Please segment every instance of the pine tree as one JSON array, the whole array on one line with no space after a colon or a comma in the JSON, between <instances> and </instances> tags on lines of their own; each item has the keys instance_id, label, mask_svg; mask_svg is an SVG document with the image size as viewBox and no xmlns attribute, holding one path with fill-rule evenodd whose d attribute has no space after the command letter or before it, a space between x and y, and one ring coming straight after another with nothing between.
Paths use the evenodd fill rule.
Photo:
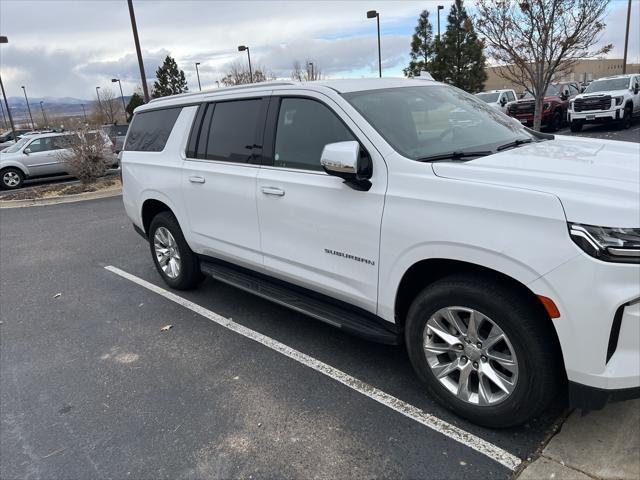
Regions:
<instances>
[{"instance_id":1,"label":"pine tree","mask_svg":"<svg viewBox=\"0 0 640 480\"><path fill-rule=\"evenodd\" d=\"M152 96L154 98L162 97L187 92L188 88L185 76L184 71L179 69L175 60L171 57L167 56L162 64L156 71L156 81L154 82Z\"/></svg>"},{"instance_id":2,"label":"pine tree","mask_svg":"<svg viewBox=\"0 0 640 480\"><path fill-rule=\"evenodd\" d=\"M431 73L436 80L448 83L468 92L474 93L482 90L487 77L485 70L486 59L483 52L483 46L474 29L472 21L463 5L463 0L455 0L447 18L448 25L441 41L435 44L436 50Z\"/></svg>"},{"instance_id":3,"label":"pine tree","mask_svg":"<svg viewBox=\"0 0 640 480\"><path fill-rule=\"evenodd\" d=\"M404 74L409 77L418 76L421 71L428 71L430 66L432 56L434 52L433 33L432 25L429 20L429 11L423 10L420 14L414 34L412 38L410 55L411 59L408 67L403 70Z\"/></svg>"},{"instance_id":4,"label":"pine tree","mask_svg":"<svg viewBox=\"0 0 640 480\"><path fill-rule=\"evenodd\" d=\"M144 100L142 96L136 91L132 95L126 107L127 122L130 122L133 116L134 109L139 106L144 104Z\"/></svg>"}]
</instances>

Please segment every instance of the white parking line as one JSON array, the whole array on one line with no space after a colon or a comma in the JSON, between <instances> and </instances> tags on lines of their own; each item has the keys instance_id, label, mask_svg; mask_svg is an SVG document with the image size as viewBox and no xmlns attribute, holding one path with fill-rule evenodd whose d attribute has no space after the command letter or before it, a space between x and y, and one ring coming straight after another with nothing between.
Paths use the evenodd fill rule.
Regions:
<instances>
[{"instance_id":1,"label":"white parking line","mask_svg":"<svg viewBox=\"0 0 640 480\"><path fill-rule=\"evenodd\" d=\"M234 322L199 305L116 267L106 265L105 269L160 295L228 329L257 342L339 382L350 388L403 415L466 446L513 470L521 463L520 459L499 447L418 408L380 390L331 366L290 347L271 338Z\"/></svg>"}]
</instances>

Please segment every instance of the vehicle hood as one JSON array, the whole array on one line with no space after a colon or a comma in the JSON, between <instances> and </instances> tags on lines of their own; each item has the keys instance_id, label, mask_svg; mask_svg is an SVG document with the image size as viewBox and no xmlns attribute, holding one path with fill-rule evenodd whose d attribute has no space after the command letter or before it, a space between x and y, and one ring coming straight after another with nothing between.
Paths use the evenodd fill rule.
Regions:
<instances>
[{"instance_id":1,"label":"vehicle hood","mask_svg":"<svg viewBox=\"0 0 640 480\"><path fill-rule=\"evenodd\" d=\"M574 98L587 98L605 96L610 96L614 97L619 96L623 96L629 92L627 89L623 89L617 90L606 91L587 93L581 93Z\"/></svg>"},{"instance_id":2,"label":"vehicle hood","mask_svg":"<svg viewBox=\"0 0 640 480\"><path fill-rule=\"evenodd\" d=\"M559 96L553 95L551 96L546 96L543 98L543 102L551 102L553 101L558 102L562 102L561 98ZM515 102L516 103L522 104L531 103L531 104L535 103L535 99L531 98L528 98L524 99L520 99Z\"/></svg>"},{"instance_id":3,"label":"vehicle hood","mask_svg":"<svg viewBox=\"0 0 640 480\"><path fill-rule=\"evenodd\" d=\"M562 136L556 136L554 140L541 141L466 162L439 162L431 164L435 174L447 178L480 182L544 192L557 196L562 204L568 221L601 226L640 228L640 143Z\"/></svg>"}]
</instances>

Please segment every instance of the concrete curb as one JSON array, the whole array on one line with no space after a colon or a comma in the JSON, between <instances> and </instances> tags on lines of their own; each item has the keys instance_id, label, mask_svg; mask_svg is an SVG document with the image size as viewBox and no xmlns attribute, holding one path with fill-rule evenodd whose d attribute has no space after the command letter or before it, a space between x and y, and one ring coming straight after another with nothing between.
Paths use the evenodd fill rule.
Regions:
<instances>
[{"instance_id":1,"label":"concrete curb","mask_svg":"<svg viewBox=\"0 0 640 480\"><path fill-rule=\"evenodd\" d=\"M557 435L553 437L535 461L525 467L516 477L520 480L536 480L540 479L569 480L601 479L634 480L640 477L640 400L631 400L623 402L609 404L601 411L591 412L585 416L576 411L571 414Z\"/></svg>"},{"instance_id":2,"label":"concrete curb","mask_svg":"<svg viewBox=\"0 0 640 480\"><path fill-rule=\"evenodd\" d=\"M68 203L72 203L81 201L105 198L121 195L122 191L121 187L116 189L106 190L101 191L50 197L46 198L38 199L12 200L0 200L0 209L19 208L50 205Z\"/></svg>"}]
</instances>

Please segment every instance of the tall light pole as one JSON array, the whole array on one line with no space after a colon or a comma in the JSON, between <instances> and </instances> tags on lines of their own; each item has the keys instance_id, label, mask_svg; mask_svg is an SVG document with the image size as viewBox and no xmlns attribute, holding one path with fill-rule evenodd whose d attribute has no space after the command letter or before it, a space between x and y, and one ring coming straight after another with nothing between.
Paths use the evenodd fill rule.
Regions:
<instances>
[{"instance_id":1,"label":"tall light pole","mask_svg":"<svg viewBox=\"0 0 640 480\"><path fill-rule=\"evenodd\" d=\"M48 127L48 122L46 116L45 111L43 107L43 101L39 101L43 118L44 126L47 127Z\"/></svg>"},{"instance_id":2,"label":"tall light pole","mask_svg":"<svg viewBox=\"0 0 640 480\"><path fill-rule=\"evenodd\" d=\"M627 55L628 47L628 41L630 24L631 4L631 0L628 0L628 4L626 24L625 41L624 48L623 65L623 69L621 73L626 74Z\"/></svg>"},{"instance_id":3,"label":"tall light pole","mask_svg":"<svg viewBox=\"0 0 640 480\"><path fill-rule=\"evenodd\" d=\"M101 102L100 98L99 93L100 86L96 86L96 92L98 104L98 107L101 114L102 114L103 111Z\"/></svg>"},{"instance_id":4,"label":"tall light pole","mask_svg":"<svg viewBox=\"0 0 640 480\"><path fill-rule=\"evenodd\" d=\"M220 82L216 80L215 82L217 86L217 88L220 88Z\"/></svg>"},{"instance_id":5,"label":"tall light pole","mask_svg":"<svg viewBox=\"0 0 640 480\"><path fill-rule=\"evenodd\" d=\"M128 7L129 11L136 50L139 66L143 91L145 102L149 102L149 95L145 72L142 57L135 16L132 0L128 0Z\"/></svg>"},{"instance_id":6,"label":"tall light pole","mask_svg":"<svg viewBox=\"0 0 640 480\"><path fill-rule=\"evenodd\" d=\"M240 45L242 46L238 46L238 51L247 51L249 67L250 78L250 82L253 83L252 67L251 66L250 52L249 47L244 45Z\"/></svg>"},{"instance_id":7,"label":"tall light pole","mask_svg":"<svg viewBox=\"0 0 640 480\"><path fill-rule=\"evenodd\" d=\"M198 81L199 91L201 91L201 84L200 80L198 67L200 64L200 62L196 62L195 65L197 76Z\"/></svg>"},{"instance_id":8,"label":"tall light pole","mask_svg":"<svg viewBox=\"0 0 640 480\"><path fill-rule=\"evenodd\" d=\"M376 18L377 22L377 26L378 48L379 71L379 76L381 79L382 75L381 60L381 50L380 27L380 21L379 14L376 10L372 10L367 12L367 18L371 19L372 18Z\"/></svg>"},{"instance_id":9,"label":"tall light pole","mask_svg":"<svg viewBox=\"0 0 640 480\"><path fill-rule=\"evenodd\" d=\"M35 130L35 126L30 108L25 86L21 86L21 87L23 90L28 111L31 122L31 128Z\"/></svg>"},{"instance_id":10,"label":"tall light pole","mask_svg":"<svg viewBox=\"0 0 640 480\"><path fill-rule=\"evenodd\" d=\"M437 7L437 32L438 32L437 36L438 42L440 39L440 10L443 10L445 6L439 5Z\"/></svg>"},{"instance_id":11,"label":"tall light pole","mask_svg":"<svg viewBox=\"0 0 640 480\"><path fill-rule=\"evenodd\" d=\"M0 102L0 110L2 113L3 121L3 125L6 130L7 127L7 122L6 117L4 111L4 107Z\"/></svg>"},{"instance_id":12,"label":"tall light pole","mask_svg":"<svg viewBox=\"0 0 640 480\"><path fill-rule=\"evenodd\" d=\"M0 88L2 92L3 97L9 119L12 132L14 141L17 141L14 122L11 113L6 95L2 81L0 76ZM8 43L8 38L5 36L0 36L0 44L4 44Z\"/></svg>"},{"instance_id":13,"label":"tall light pole","mask_svg":"<svg viewBox=\"0 0 640 480\"><path fill-rule=\"evenodd\" d=\"M121 94L121 98L123 106L123 113L125 120L125 124L126 122L126 107L121 84L120 79L116 78L112 78L114 79L111 79L112 83L118 82Z\"/></svg>"},{"instance_id":14,"label":"tall light pole","mask_svg":"<svg viewBox=\"0 0 640 480\"><path fill-rule=\"evenodd\" d=\"M314 66L313 62L309 62L309 65L311 69L311 79L312 81L315 80L314 73Z\"/></svg>"},{"instance_id":15,"label":"tall light pole","mask_svg":"<svg viewBox=\"0 0 640 480\"><path fill-rule=\"evenodd\" d=\"M81 104L82 110L83 110L83 114L85 122L86 123L88 122L85 108L84 104Z\"/></svg>"}]
</instances>

